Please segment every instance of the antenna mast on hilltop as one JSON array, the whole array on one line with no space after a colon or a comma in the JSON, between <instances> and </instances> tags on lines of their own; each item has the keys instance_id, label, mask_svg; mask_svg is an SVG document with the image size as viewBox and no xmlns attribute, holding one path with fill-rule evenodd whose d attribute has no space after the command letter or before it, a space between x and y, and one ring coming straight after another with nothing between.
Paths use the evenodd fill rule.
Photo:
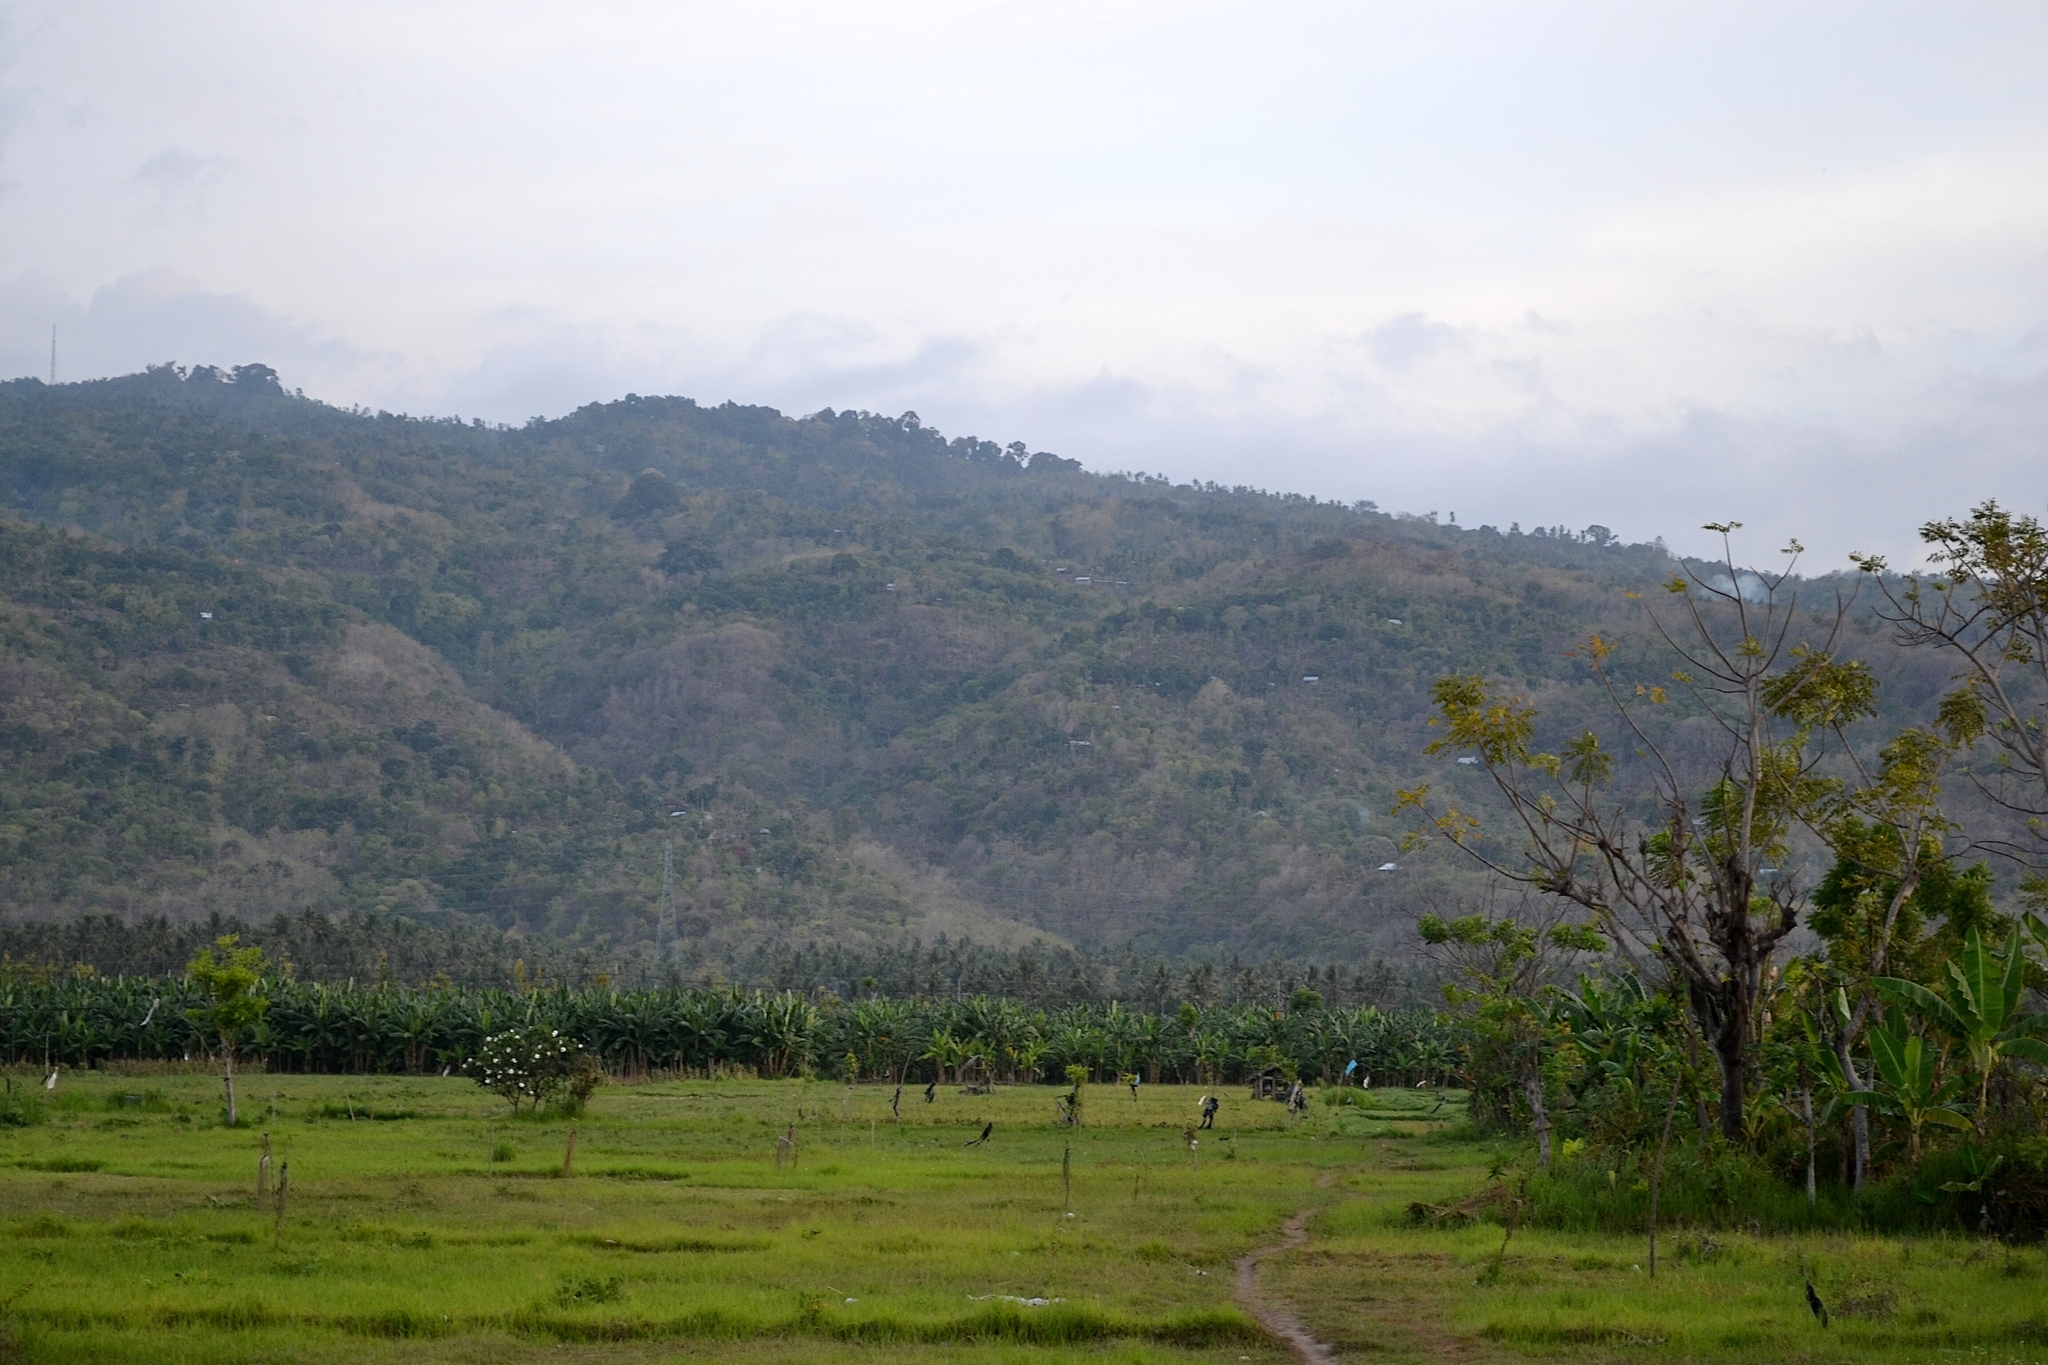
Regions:
<instances>
[{"instance_id":1,"label":"antenna mast on hilltop","mask_svg":"<svg viewBox=\"0 0 2048 1365\"><path fill-rule=\"evenodd\" d=\"M53 323L51 331L50 378L50 383L53 387L56 383L57 325Z\"/></svg>"}]
</instances>

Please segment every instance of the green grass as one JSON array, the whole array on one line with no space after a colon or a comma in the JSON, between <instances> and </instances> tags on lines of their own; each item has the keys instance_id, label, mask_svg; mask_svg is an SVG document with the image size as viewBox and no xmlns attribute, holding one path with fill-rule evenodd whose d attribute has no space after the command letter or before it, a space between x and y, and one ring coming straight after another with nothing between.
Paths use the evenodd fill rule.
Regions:
<instances>
[{"instance_id":1,"label":"green grass","mask_svg":"<svg viewBox=\"0 0 2048 1365\"><path fill-rule=\"evenodd\" d=\"M1401 1223L1409 1201L1458 1198L1480 1187L1497 1149L1450 1133L1433 1094L1388 1090L1290 1122L1280 1107L1227 1095L1220 1126L1190 1155L1183 1137L1198 1091L1147 1086L1140 1106L1112 1086L1089 1090L1084 1130L1055 1129L1050 1088L1004 1089L989 1097L907 1091L900 1126L887 1113L888 1087L738 1081L606 1086L577 1120L516 1118L468 1081L249 1075L240 1085L248 1127L222 1126L215 1077L66 1075L44 1125L0 1131L0 1293L11 1350L32 1361L733 1360L745 1361L1286 1360L1232 1299L1231 1263L1303 1207L1319 1208L1307 1249L1267 1262L1261 1278L1324 1338L1372 1359L1434 1358L1455 1345L1464 1359L2005 1360L2048 1358L2042 1255L1971 1242L1669 1233L1654 1287L1638 1241L1592 1231L1522 1230L1493 1274L1501 1229L1419 1230ZM266 1130L292 1184L282 1225L254 1197L258 1141ZM1807 1317L1797 1270L1803 1259L1843 1316L1825 1335ZM796 1163L777 1167L776 1136L796 1126ZM560 1175L570 1128L578 1131L573 1177ZM1062 1155L1072 1146L1071 1210L1062 1194ZM962 1146L992 1119L989 1145Z\"/></svg>"}]
</instances>

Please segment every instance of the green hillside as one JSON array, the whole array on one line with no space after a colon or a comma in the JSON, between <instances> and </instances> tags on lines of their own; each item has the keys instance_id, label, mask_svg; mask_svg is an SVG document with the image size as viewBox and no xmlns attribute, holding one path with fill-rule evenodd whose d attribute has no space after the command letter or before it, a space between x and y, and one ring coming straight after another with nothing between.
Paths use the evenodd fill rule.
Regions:
<instances>
[{"instance_id":1,"label":"green hillside","mask_svg":"<svg viewBox=\"0 0 2048 1365\"><path fill-rule=\"evenodd\" d=\"M1346 958L1389 946L1419 899L1470 876L1447 859L1398 856L1389 806L1397 785L1476 778L1421 754L1430 680L1453 668L1525 679L1560 727L1594 704L1569 645L1595 627L1621 638L1623 665L1656 671L1636 592L1671 575L1662 546L1618 544L1604 531L1466 529L1293 496L1083 473L1074 462L859 412L789 418L767 409L632 397L517 430L336 409L284 393L261 366L48 387L30 379L0 386L1 737L0 890L11 918L383 911L430 923L484 923L643 965L656 946L664 847L672 842L680 962L705 969L775 941L878 945L918 937ZM1889 663L1904 702L1938 685Z\"/></svg>"}]
</instances>

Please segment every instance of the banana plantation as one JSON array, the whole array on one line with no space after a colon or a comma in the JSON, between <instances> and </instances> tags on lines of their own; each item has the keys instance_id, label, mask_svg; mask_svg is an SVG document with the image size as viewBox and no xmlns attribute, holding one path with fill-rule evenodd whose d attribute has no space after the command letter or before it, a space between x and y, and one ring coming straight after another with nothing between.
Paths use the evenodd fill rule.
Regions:
<instances>
[{"instance_id":1,"label":"banana plantation","mask_svg":"<svg viewBox=\"0 0 2048 1365\"><path fill-rule=\"evenodd\" d=\"M528 992L266 982L264 1016L235 1040L235 1054L275 1071L329 1073L465 1072L486 1037L539 1023L576 1040L616 1076L666 1072L1023 1082L1064 1078L1077 1066L1099 1080L1134 1074L1148 1081L1231 1082L1268 1067L1304 1081L1372 1078L1381 1083L1443 1083L1461 1064L1461 1036L1449 1018L1431 1012L1325 1008L1314 991L1299 991L1286 1009L1183 1006L1177 1014L1138 1013L1115 1003L1042 1011L987 996L942 1003L882 998L852 1002L787 993L686 990L546 989ZM201 1060L219 1047L205 1023L206 1003L190 978L143 979L17 972L0 980L0 1055L8 1064L89 1068L113 1060Z\"/></svg>"}]
</instances>

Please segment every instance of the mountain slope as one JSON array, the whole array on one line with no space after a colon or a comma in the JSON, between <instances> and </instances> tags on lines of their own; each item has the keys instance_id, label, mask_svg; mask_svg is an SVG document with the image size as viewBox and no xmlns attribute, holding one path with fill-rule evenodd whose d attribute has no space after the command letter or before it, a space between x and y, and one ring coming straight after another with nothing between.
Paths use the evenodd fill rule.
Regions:
<instances>
[{"instance_id":1,"label":"mountain slope","mask_svg":"<svg viewBox=\"0 0 2048 1365\"><path fill-rule=\"evenodd\" d=\"M285 395L260 366L233 375L171 370L77 386L0 385L0 495L21 523L4 529L8 733L21 765L4 792L6 887L18 914L383 907L418 917L461 915L642 957L656 946L664 847L672 843L683 960L715 964L770 938L936 934L1335 956L1367 953L1423 894L1462 885L1468 871L1435 855L1397 856L1392 792L1426 775L1455 784L1473 775L1421 757L1429 682L1450 668L1522 679L1562 730L1594 705L1569 646L1596 627L1621 641L1620 667L1663 676L1637 593L1671 574L1662 546L1617 545L1605 532L1465 530L1302 498L1083 473L1072 462L857 412L787 418L770 410L631 397L516 430L343 411ZM1939 682L1892 661L1906 700Z\"/></svg>"}]
</instances>

